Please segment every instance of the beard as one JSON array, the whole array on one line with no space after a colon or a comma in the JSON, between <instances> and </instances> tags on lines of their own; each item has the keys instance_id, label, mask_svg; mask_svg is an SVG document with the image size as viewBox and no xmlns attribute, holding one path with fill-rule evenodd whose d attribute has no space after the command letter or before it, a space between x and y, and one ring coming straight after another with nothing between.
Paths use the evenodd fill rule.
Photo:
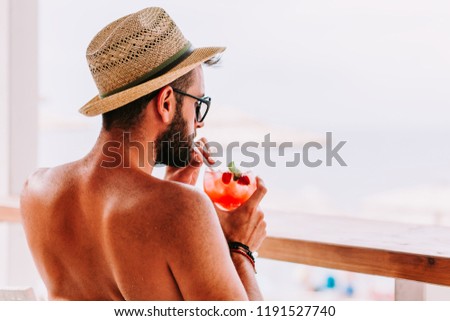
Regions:
<instances>
[{"instance_id":1,"label":"beard","mask_svg":"<svg viewBox=\"0 0 450 321\"><path fill-rule=\"evenodd\" d=\"M156 141L155 151L156 153L156 164L162 164L173 167L185 167L190 163L191 157L191 153L194 147L194 138L195 134L187 134L187 122L182 118L181 109L177 106L173 121L165 131L159 135Z\"/></svg>"}]
</instances>

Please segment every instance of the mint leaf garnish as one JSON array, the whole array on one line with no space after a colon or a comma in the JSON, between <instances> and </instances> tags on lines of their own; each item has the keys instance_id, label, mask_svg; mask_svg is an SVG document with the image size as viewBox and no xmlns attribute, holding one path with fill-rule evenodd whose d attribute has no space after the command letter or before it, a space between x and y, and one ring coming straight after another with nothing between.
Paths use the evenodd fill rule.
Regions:
<instances>
[{"instance_id":1,"label":"mint leaf garnish","mask_svg":"<svg viewBox=\"0 0 450 321\"><path fill-rule=\"evenodd\" d=\"M236 167L234 161L233 161L229 163L228 166L229 171L233 174L233 180L236 181L240 178L242 174L240 170Z\"/></svg>"}]
</instances>

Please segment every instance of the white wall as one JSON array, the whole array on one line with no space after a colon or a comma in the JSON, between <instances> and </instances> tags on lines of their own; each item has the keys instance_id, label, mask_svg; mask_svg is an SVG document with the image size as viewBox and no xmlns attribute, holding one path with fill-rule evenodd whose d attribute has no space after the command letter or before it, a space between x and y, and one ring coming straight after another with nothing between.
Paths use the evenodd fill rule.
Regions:
<instances>
[{"instance_id":1,"label":"white wall","mask_svg":"<svg viewBox=\"0 0 450 321\"><path fill-rule=\"evenodd\" d=\"M26 178L36 169L37 164L38 110L38 27L38 5L37 0L0 0L0 196L19 195ZM21 224L10 224L0 224L0 286L31 286L36 287L41 283L29 251Z\"/></svg>"},{"instance_id":2,"label":"white wall","mask_svg":"<svg viewBox=\"0 0 450 321\"><path fill-rule=\"evenodd\" d=\"M9 177L8 167L9 159L8 153L9 141L9 122L8 79L9 31L9 0L0 0L0 196L6 196L8 191ZM7 283L8 260L8 228L6 224L0 224L0 286L1 286Z\"/></svg>"},{"instance_id":3,"label":"white wall","mask_svg":"<svg viewBox=\"0 0 450 321\"><path fill-rule=\"evenodd\" d=\"M9 128L9 102L8 98L9 94L8 83L8 74L9 64L8 65L9 52L9 0L0 0L0 196L4 196L7 195L9 178L8 169L9 160L8 156Z\"/></svg>"},{"instance_id":4,"label":"white wall","mask_svg":"<svg viewBox=\"0 0 450 321\"><path fill-rule=\"evenodd\" d=\"M10 154L10 193L14 195L19 194L26 179L36 169L37 163L38 103L38 0L10 0L10 73L9 77L10 85Z\"/></svg>"},{"instance_id":5,"label":"white wall","mask_svg":"<svg viewBox=\"0 0 450 321\"><path fill-rule=\"evenodd\" d=\"M5 223L0 223L0 288L8 283L7 276L8 266L8 262L9 263L7 259L8 257L8 243L9 245L8 238L9 234L8 229L8 225Z\"/></svg>"},{"instance_id":6,"label":"white wall","mask_svg":"<svg viewBox=\"0 0 450 321\"><path fill-rule=\"evenodd\" d=\"M34 171L37 163L38 101L38 54L37 1L21 0L0 0L0 196L5 196L9 194L18 195L26 178Z\"/></svg>"}]
</instances>

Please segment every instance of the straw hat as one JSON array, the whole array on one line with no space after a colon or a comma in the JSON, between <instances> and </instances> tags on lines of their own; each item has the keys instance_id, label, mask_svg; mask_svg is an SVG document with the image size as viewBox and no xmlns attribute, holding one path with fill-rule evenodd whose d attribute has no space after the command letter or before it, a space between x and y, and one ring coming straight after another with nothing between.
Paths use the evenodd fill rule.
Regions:
<instances>
[{"instance_id":1,"label":"straw hat","mask_svg":"<svg viewBox=\"0 0 450 321\"><path fill-rule=\"evenodd\" d=\"M199 65L225 50L223 47L207 47L194 49L169 16L162 8L147 8L114 21L99 32L90 43L86 55L90 70L99 91L99 95L93 98L78 111L87 116L95 116L116 109L149 93L161 88L190 71Z\"/></svg>"}]
</instances>

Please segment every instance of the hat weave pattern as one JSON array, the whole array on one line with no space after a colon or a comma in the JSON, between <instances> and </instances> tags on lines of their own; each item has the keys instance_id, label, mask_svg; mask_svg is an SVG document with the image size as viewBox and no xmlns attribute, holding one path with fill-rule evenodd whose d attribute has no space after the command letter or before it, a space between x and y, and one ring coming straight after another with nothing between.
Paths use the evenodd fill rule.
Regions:
<instances>
[{"instance_id":1,"label":"hat weave pattern","mask_svg":"<svg viewBox=\"0 0 450 321\"><path fill-rule=\"evenodd\" d=\"M91 73L96 83L100 96L107 96L138 79L174 55L185 47L188 42L179 29L163 9L157 8L150 8L154 10L144 9L133 15L127 16L112 23L98 33L89 46L86 55Z\"/></svg>"}]
</instances>

